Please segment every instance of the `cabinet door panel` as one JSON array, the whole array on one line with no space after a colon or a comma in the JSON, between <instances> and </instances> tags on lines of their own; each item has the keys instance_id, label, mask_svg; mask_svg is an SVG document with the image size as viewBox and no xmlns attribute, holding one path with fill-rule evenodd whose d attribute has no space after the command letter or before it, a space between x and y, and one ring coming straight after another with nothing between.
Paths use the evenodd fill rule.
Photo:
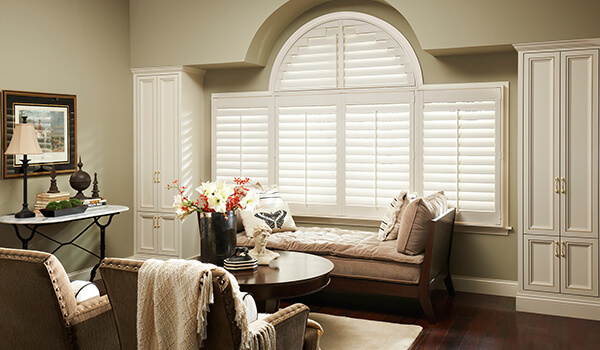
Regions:
<instances>
[{"instance_id":1,"label":"cabinet door panel","mask_svg":"<svg viewBox=\"0 0 600 350\"><path fill-rule=\"evenodd\" d=\"M156 234L155 223L156 213L142 213L138 213L137 222L137 253L157 253Z\"/></svg>"},{"instance_id":2,"label":"cabinet door panel","mask_svg":"<svg viewBox=\"0 0 600 350\"><path fill-rule=\"evenodd\" d=\"M558 215L559 211L559 194L555 192L555 178L559 176L559 118L558 80L559 76L559 54L545 53L543 54L524 54L524 75L523 122L525 140L524 165L524 207L527 212L524 216L524 233L533 234L558 235L559 231Z\"/></svg>"},{"instance_id":3,"label":"cabinet door panel","mask_svg":"<svg viewBox=\"0 0 600 350\"><path fill-rule=\"evenodd\" d=\"M561 93L562 127L562 168L561 173L565 180L561 189L565 193L561 196L562 220L562 231L565 236L592 237L598 237L598 96L597 83L598 75L597 66L598 54L597 50L587 50L583 51L572 51L561 54L561 71L562 89Z\"/></svg>"},{"instance_id":4,"label":"cabinet door panel","mask_svg":"<svg viewBox=\"0 0 600 350\"><path fill-rule=\"evenodd\" d=\"M555 239L551 237L541 237L535 236L524 236L524 271L524 289L529 290L545 291L550 292L560 292L559 277L559 258L556 256L558 247L555 243Z\"/></svg>"},{"instance_id":5,"label":"cabinet door panel","mask_svg":"<svg viewBox=\"0 0 600 350\"><path fill-rule=\"evenodd\" d=\"M136 187L137 197L138 209L147 210L156 210L156 196L157 196L154 173L155 169L156 142L155 125L156 81L154 77L142 77L136 77L136 99L135 103L136 113L135 111L136 137L137 141L135 146L136 158Z\"/></svg>"},{"instance_id":6,"label":"cabinet door panel","mask_svg":"<svg viewBox=\"0 0 600 350\"><path fill-rule=\"evenodd\" d=\"M159 196L159 210L171 210L174 192L166 189L166 185L171 182L178 179L179 157L179 146L180 140L178 123L179 123L178 112L179 100L178 75L165 75L158 77L158 100L159 122L158 139L159 149L158 153L159 163L158 171L160 171ZM194 184L183 184L191 186Z\"/></svg>"},{"instance_id":7,"label":"cabinet door panel","mask_svg":"<svg viewBox=\"0 0 600 350\"><path fill-rule=\"evenodd\" d=\"M179 256L180 222L176 219L174 215L167 215L161 214L159 219L158 236L159 244L158 253L162 255L168 255Z\"/></svg>"},{"instance_id":8,"label":"cabinet door panel","mask_svg":"<svg viewBox=\"0 0 600 350\"><path fill-rule=\"evenodd\" d=\"M597 240L593 239L575 239L569 238L562 246L563 260L561 277L562 275L562 292L572 294L592 296L598 296L598 251Z\"/></svg>"}]
</instances>

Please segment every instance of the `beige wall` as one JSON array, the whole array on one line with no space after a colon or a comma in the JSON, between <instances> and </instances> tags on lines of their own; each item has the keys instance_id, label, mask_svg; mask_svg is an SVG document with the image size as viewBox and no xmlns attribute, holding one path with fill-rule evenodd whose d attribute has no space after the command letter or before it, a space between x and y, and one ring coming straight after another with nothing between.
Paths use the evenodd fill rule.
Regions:
<instances>
[{"instance_id":1,"label":"beige wall","mask_svg":"<svg viewBox=\"0 0 600 350\"><path fill-rule=\"evenodd\" d=\"M132 140L132 85L129 67L129 9L127 0L106 0L100 1L78 0L3 0L0 9L0 32L4 34L0 51L0 89L77 94L77 129L78 153L82 158L85 170L92 175L97 171L100 193L111 203L132 206L133 145ZM112 256L130 256L133 251L133 216L130 212L116 216L107 232L107 253ZM22 179L0 180L0 214L19 211L22 203ZM69 272L92 266L98 261L92 257L88 258L72 247L67 247L56 253ZM31 209L36 193L48 191L49 177L29 179L29 201ZM85 227L83 223L51 227L52 235L63 240L69 240L78 229ZM1 225L0 230L0 246L21 248L11 226ZM97 252L99 246L98 229L93 230L76 241ZM29 248L51 251L56 245L41 239L34 239ZM59 175L57 179L59 190L74 192L68 184L69 175Z\"/></svg>"},{"instance_id":2,"label":"beige wall","mask_svg":"<svg viewBox=\"0 0 600 350\"><path fill-rule=\"evenodd\" d=\"M175 65L200 65L206 67L229 65L236 66L264 65L271 51L271 47L281 33L297 16L321 3L342 3L348 5L370 3L390 4L387 12L397 11L405 17L415 32L422 47L435 54L478 53L493 50L511 50L511 43L600 37L597 15L600 11L600 0L514 0L492 1L470 0L389 0L385 1L353 0L334 1L318 0L218 0L130 0L131 12L131 67L141 67Z\"/></svg>"}]
</instances>

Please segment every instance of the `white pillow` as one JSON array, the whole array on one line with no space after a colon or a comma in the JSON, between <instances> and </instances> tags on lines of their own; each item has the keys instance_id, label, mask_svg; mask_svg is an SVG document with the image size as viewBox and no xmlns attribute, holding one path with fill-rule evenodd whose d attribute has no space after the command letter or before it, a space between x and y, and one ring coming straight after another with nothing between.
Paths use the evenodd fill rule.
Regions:
<instances>
[{"instance_id":1,"label":"white pillow","mask_svg":"<svg viewBox=\"0 0 600 350\"><path fill-rule=\"evenodd\" d=\"M258 319L258 312L255 300L251 294L249 293L243 293L244 295L242 299L246 308L246 315L248 323L250 323Z\"/></svg>"},{"instance_id":2,"label":"white pillow","mask_svg":"<svg viewBox=\"0 0 600 350\"><path fill-rule=\"evenodd\" d=\"M254 211L241 211L242 222L247 236L252 238L256 227L266 225L271 228L272 232L287 231L295 231L297 228L290 212L288 205L284 202L279 193L277 185L272 185L266 190L260 193L260 202Z\"/></svg>"},{"instance_id":3,"label":"white pillow","mask_svg":"<svg viewBox=\"0 0 600 350\"><path fill-rule=\"evenodd\" d=\"M78 303L95 297L99 297L100 293L98 287L94 283L87 281L79 280L75 280L70 282L72 288L75 295L76 300Z\"/></svg>"}]
</instances>

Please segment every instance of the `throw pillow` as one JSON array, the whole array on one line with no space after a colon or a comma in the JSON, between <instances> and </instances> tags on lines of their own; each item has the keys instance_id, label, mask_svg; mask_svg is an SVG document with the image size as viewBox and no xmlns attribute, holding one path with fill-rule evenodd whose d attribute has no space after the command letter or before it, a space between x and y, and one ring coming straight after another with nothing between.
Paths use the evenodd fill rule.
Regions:
<instances>
[{"instance_id":1,"label":"throw pillow","mask_svg":"<svg viewBox=\"0 0 600 350\"><path fill-rule=\"evenodd\" d=\"M272 232L289 231L295 231L297 228L290 212L288 205L284 202L279 193L277 185L272 185L260 194L260 202L253 212L249 211L241 211L242 222L247 236L252 238L256 226L262 225L266 225L271 228Z\"/></svg>"},{"instance_id":2,"label":"throw pillow","mask_svg":"<svg viewBox=\"0 0 600 350\"><path fill-rule=\"evenodd\" d=\"M448 208L447 198L443 191L439 191L424 197L423 198L425 204L431 212L433 218L437 217L444 213Z\"/></svg>"},{"instance_id":3,"label":"throw pillow","mask_svg":"<svg viewBox=\"0 0 600 350\"><path fill-rule=\"evenodd\" d=\"M401 191L396 197L392 199L382 220L378 233L378 239L382 241L391 240L396 239L398 235L399 223L401 219L404 210L409 202L408 193L407 191Z\"/></svg>"},{"instance_id":4,"label":"throw pillow","mask_svg":"<svg viewBox=\"0 0 600 350\"><path fill-rule=\"evenodd\" d=\"M431 212L421 197L412 201L407 205L402 217L398 235L397 250L398 252L409 255L417 255L424 251L426 247L430 223L432 216Z\"/></svg>"},{"instance_id":5,"label":"throw pillow","mask_svg":"<svg viewBox=\"0 0 600 350\"><path fill-rule=\"evenodd\" d=\"M79 303L92 298L100 296L100 292L97 286L93 283L88 281L79 280L75 280L70 282L72 288L75 295L76 301Z\"/></svg>"}]
</instances>

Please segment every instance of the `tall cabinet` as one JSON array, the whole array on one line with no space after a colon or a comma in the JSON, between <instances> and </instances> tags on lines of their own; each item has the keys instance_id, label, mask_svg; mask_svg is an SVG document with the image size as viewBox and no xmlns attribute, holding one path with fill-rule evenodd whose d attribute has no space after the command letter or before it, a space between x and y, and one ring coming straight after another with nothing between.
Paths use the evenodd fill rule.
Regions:
<instances>
[{"instance_id":1,"label":"tall cabinet","mask_svg":"<svg viewBox=\"0 0 600 350\"><path fill-rule=\"evenodd\" d=\"M583 318L600 319L598 243L599 221L599 130L598 119L599 79L598 60L600 40L580 40L576 41L514 45L519 53L519 283L517 299L517 310Z\"/></svg>"},{"instance_id":2,"label":"tall cabinet","mask_svg":"<svg viewBox=\"0 0 600 350\"><path fill-rule=\"evenodd\" d=\"M175 180L191 187L199 183L200 167L203 161L200 142L203 122L203 94L202 87L203 71L184 67L164 67L166 68L133 69L134 83L134 170L135 234L134 238L135 256L141 258L153 257L157 258L186 257L198 254L199 248L197 228L194 217L183 223L176 218L172 207L174 190L168 190L167 185Z\"/></svg>"}]
</instances>

